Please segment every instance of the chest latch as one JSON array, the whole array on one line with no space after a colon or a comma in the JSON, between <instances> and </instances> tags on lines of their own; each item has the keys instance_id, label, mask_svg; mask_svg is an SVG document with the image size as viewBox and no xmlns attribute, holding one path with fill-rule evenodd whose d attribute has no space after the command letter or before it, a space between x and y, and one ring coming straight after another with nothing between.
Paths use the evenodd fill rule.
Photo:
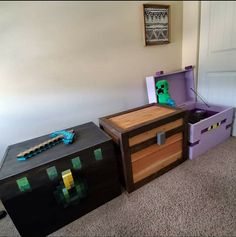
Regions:
<instances>
[{"instance_id":1,"label":"chest latch","mask_svg":"<svg viewBox=\"0 0 236 237\"><path fill-rule=\"evenodd\" d=\"M166 139L166 135L165 132L159 132L161 133L157 133L157 143L158 145L162 145L165 144Z\"/></svg>"}]
</instances>

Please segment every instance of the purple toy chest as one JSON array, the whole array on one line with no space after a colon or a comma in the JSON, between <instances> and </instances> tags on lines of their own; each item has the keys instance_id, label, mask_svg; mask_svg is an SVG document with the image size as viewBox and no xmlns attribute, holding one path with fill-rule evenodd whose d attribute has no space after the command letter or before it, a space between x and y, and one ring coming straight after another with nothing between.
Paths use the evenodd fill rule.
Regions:
<instances>
[{"instance_id":1,"label":"purple toy chest","mask_svg":"<svg viewBox=\"0 0 236 237\"><path fill-rule=\"evenodd\" d=\"M200 111L205 111L206 117L195 123L189 121L188 125L189 131L188 139L189 149L189 158L193 159L200 155L204 153L213 147L227 139L231 134L233 119L233 115L234 111L233 107L208 104L208 106L201 102L197 102L196 97L194 86L194 75L192 66L188 66L183 70L171 73L165 74L164 75L163 71L157 72L155 76L146 77L146 81L148 96L149 103L158 103L155 85L157 81L162 80L167 80L169 84L169 93L171 97L175 102L178 107L184 108L188 110L189 114L193 111L199 110Z\"/></svg>"}]
</instances>

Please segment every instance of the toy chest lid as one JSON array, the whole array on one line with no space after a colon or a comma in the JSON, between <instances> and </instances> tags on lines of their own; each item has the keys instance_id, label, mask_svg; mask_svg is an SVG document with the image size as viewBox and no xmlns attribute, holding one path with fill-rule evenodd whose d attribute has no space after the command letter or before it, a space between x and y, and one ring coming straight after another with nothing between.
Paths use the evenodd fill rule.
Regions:
<instances>
[{"instance_id":1,"label":"toy chest lid","mask_svg":"<svg viewBox=\"0 0 236 237\"><path fill-rule=\"evenodd\" d=\"M164 73L163 71L158 71L154 77L155 81L155 85L158 80L167 80L167 81L169 85L169 93L171 97L175 102L177 106L183 106L191 103L196 102L196 96L194 92L195 92L194 79L193 66L188 66L183 70L165 74Z\"/></svg>"},{"instance_id":2,"label":"toy chest lid","mask_svg":"<svg viewBox=\"0 0 236 237\"><path fill-rule=\"evenodd\" d=\"M93 122L89 122L78 126L67 128L67 130L73 129L76 133L77 138L73 144L71 145L58 144L58 145L41 153L37 154L37 157L31 158L26 161L17 161L17 155L18 153L35 146L49 139L49 134L39 137L22 142L12 145L8 147L3 158L3 163L1 168L0 166L0 186L2 181L4 181L4 179L18 175L22 173L32 171L33 169L41 167L50 163L55 162L65 157L73 156L77 153L86 149L111 140L112 139L100 129Z\"/></svg>"}]
</instances>

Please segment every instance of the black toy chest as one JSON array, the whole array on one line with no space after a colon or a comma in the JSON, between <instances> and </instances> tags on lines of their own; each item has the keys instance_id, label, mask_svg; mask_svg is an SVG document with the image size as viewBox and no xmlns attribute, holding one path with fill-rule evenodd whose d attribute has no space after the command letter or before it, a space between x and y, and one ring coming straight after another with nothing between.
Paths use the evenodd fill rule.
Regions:
<instances>
[{"instance_id":1,"label":"black toy chest","mask_svg":"<svg viewBox=\"0 0 236 237\"><path fill-rule=\"evenodd\" d=\"M39 154L25 161L17 161L16 156L18 153L38 144L48 139L48 135L37 138L13 145L9 146L5 154L3 166L0 171L0 194L2 202L16 227L22 236L44 236L52 232L76 219L117 196L121 194L120 184L118 180L116 159L114 153L112 140L100 129L92 122L71 128L76 132L77 137L74 143L70 145L59 144L54 147ZM62 188L62 173L69 170L71 174L70 178L74 181L74 188L69 195L62 193L66 190ZM18 184L24 184L22 187Z\"/></svg>"}]
</instances>

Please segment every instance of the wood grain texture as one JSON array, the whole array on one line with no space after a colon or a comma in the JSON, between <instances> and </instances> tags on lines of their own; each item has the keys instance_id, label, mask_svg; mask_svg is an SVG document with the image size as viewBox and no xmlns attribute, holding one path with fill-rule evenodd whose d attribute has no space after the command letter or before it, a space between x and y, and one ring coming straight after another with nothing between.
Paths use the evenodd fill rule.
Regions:
<instances>
[{"instance_id":1,"label":"wood grain texture","mask_svg":"<svg viewBox=\"0 0 236 237\"><path fill-rule=\"evenodd\" d=\"M166 151L170 150L170 145L171 145L177 142L182 141L183 137L183 134L181 133L177 133L179 134L176 134L167 139L166 140L165 144L162 145L154 144L146 148L132 154L131 157L131 161L134 162L140 159L142 159L154 153L157 154L155 153L159 152L163 150Z\"/></svg>"},{"instance_id":2,"label":"wood grain texture","mask_svg":"<svg viewBox=\"0 0 236 237\"><path fill-rule=\"evenodd\" d=\"M128 192L132 192L134 189L133 175L131 174L133 173L132 168L130 153L128 143L128 136L125 132L124 134L121 134L120 145L121 152L122 156L123 169L125 177L126 189Z\"/></svg>"},{"instance_id":3,"label":"wood grain texture","mask_svg":"<svg viewBox=\"0 0 236 237\"><path fill-rule=\"evenodd\" d=\"M162 175L179 165L185 161L182 159L177 159L177 160L171 163L160 170L150 175L145 178L140 180L141 181L137 181L134 185L135 189L137 189L141 187L154 179Z\"/></svg>"},{"instance_id":4,"label":"wood grain texture","mask_svg":"<svg viewBox=\"0 0 236 237\"><path fill-rule=\"evenodd\" d=\"M150 130L143 133L130 138L129 141L129 145L130 147L148 140L157 136L155 135L160 132L166 132L175 128L179 127L183 125L183 119L179 119L173 122L168 123L156 128Z\"/></svg>"},{"instance_id":5,"label":"wood grain texture","mask_svg":"<svg viewBox=\"0 0 236 237\"><path fill-rule=\"evenodd\" d=\"M116 144L119 144L120 143L119 138L120 137L118 137L113 133L115 132L112 132L108 129L105 127L101 128L109 135Z\"/></svg>"},{"instance_id":6,"label":"wood grain texture","mask_svg":"<svg viewBox=\"0 0 236 237\"><path fill-rule=\"evenodd\" d=\"M131 147L130 146L130 150L131 154L137 152L150 146L154 144L157 144L157 138L156 136L152 138L140 143L135 145ZM167 139L175 134L182 132L183 132L184 126L180 126L182 127L178 127L174 129L170 130L165 133L166 139Z\"/></svg>"},{"instance_id":7,"label":"wood grain texture","mask_svg":"<svg viewBox=\"0 0 236 237\"><path fill-rule=\"evenodd\" d=\"M150 121L154 119L161 118L161 117L172 113L176 111L175 110L170 108L165 107L161 107L153 105L154 106L152 106L139 110L124 114L120 115L115 117L109 118L109 122L110 121L114 124L122 129L128 129L131 127Z\"/></svg>"},{"instance_id":8,"label":"wood grain texture","mask_svg":"<svg viewBox=\"0 0 236 237\"><path fill-rule=\"evenodd\" d=\"M150 166L149 166L144 169L143 169L139 172L133 173L134 184L141 180L155 173L181 158L182 154L182 152L180 151L167 157L158 161L157 161Z\"/></svg>"},{"instance_id":9,"label":"wood grain texture","mask_svg":"<svg viewBox=\"0 0 236 237\"><path fill-rule=\"evenodd\" d=\"M120 147L119 155L117 154L120 171L120 175L122 176L122 183L129 193L181 163L186 159L186 152L187 148L186 144L187 136L187 129L186 111L182 109L165 106L154 103L120 112L115 114L109 115L99 119L99 125L104 130L112 137L114 142ZM157 133L163 131L166 133L166 140L167 144L156 150L156 133ZM137 167L148 158L144 154L142 160L142 151L154 145L156 151L152 151L150 157L151 157L150 161L146 161L146 165L140 166L140 170L137 171ZM177 134L183 134L179 136L174 136ZM162 150L166 147L166 151ZM163 154L160 157L159 154Z\"/></svg>"},{"instance_id":10,"label":"wood grain texture","mask_svg":"<svg viewBox=\"0 0 236 237\"><path fill-rule=\"evenodd\" d=\"M147 148L135 153L131 156L132 163L133 177L134 183L135 183L148 176L154 173L167 166L178 159L180 159L182 156L183 151L182 150L183 137L182 133L180 133L175 135L168 139L167 140L165 145L153 145Z\"/></svg>"}]
</instances>

